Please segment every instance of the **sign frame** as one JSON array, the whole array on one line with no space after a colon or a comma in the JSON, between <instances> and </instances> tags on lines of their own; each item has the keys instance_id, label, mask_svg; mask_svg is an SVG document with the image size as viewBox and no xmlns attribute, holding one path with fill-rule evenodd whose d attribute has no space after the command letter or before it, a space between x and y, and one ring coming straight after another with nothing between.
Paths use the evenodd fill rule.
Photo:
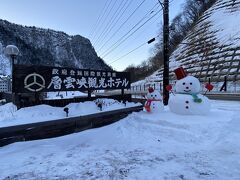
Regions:
<instances>
[{"instance_id":1,"label":"sign frame","mask_svg":"<svg viewBox=\"0 0 240 180\"><path fill-rule=\"evenodd\" d=\"M13 81L12 79L13 84L12 88L14 93L31 93L48 92L71 91L80 91L103 90L126 89L130 88L131 81L130 72L122 72L102 70L86 69L67 68L61 67L43 66L14 64L14 70Z\"/></svg>"}]
</instances>

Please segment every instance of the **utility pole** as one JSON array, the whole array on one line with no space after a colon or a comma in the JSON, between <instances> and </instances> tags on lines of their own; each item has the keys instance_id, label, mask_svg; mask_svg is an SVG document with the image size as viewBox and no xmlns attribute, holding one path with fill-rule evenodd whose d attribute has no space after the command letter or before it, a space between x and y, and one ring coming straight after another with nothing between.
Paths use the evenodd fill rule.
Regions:
<instances>
[{"instance_id":1,"label":"utility pole","mask_svg":"<svg viewBox=\"0 0 240 180\"><path fill-rule=\"evenodd\" d=\"M163 80L163 101L164 105L168 105L169 95L169 91L167 91L166 86L169 85L169 0L164 0L163 7L163 42L163 53L164 63Z\"/></svg>"}]
</instances>

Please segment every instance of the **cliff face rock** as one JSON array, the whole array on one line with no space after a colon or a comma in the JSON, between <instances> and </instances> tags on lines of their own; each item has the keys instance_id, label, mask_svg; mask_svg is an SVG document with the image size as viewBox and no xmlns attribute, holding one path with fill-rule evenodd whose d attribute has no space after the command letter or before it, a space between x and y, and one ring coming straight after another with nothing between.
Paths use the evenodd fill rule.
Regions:
<instances>
[{"instance_id":1,"label":"cliff face rock","mask_svg":"<svg viewBox=\"0 0 240 180\"><path fill-rule=\"evenodd\" d=\"M107 65L106 65L102 59L98 57L91 43L88 39L83 37L79 35L72 36L65 34L67 33L52 30L33 27L28 27L14 24L4 20L0 20L0 64L6 64L7 68L9 66L6 58L3 53L3 49L6 45L13 44L17 46L20 50L20 54L18 58L18 63L23 64L47 65L52 66L60 66L90 69L108 70L111 68ZM0 74L9 70L5 70L1 65L0 70Z\"/></svg>"},{"instance_id":2,"label":"cliff face rock","mask_svg":"<svg viewBox=\"0 0 240 180\"><path fill-rule=\"evenodd\" d=\"M240 82L240 20L240 0L219 0L202 15L180 45L177 48L170 56L170 70L171 74L170 79L170 83L174 83L176 80L173 70L179 66L183 66L189 74L199 78L202 83L207 82L209 78L218 90L222 86L225 75L227 78L229 86L239 84ZM161 68L149 77L145 78L145 82L161 82L163 75L163 68Z\"/></svg>"}]
</instances>

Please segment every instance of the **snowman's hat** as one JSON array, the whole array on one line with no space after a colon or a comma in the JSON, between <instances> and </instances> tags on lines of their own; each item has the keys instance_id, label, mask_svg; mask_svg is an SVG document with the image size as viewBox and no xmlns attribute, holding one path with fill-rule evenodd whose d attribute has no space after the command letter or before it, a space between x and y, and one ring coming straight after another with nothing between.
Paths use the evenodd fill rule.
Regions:
<instances>
[{"instance_id":1,"label":"snowman's hat","mask_svg":"<svg viewBox=\"0 0 240 180\"><path fill-rule=\"evenodd\" d=\"M188 75L187 74L183 67L180 67L176 69L175 68L174 72L176 76L177 80L179 80L184 78Z\"/></svg>"},{"instance_id":2,"label":"snowman's hat","mask_svg":"<svg viewBox=\"0 0 240 180\"><path fill-rule=\"evenodd\" d=\"M155 92L153 91L155 90L151 87L148 88L149 93Z\"/></svg>"}]
</instances>

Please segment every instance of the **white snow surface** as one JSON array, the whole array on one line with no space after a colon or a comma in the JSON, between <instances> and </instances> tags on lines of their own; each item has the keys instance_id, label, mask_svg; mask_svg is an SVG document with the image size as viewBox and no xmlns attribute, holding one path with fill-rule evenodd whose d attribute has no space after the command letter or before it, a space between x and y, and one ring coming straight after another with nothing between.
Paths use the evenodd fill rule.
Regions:
<instances>
[{"instance_id":1,"label":"white snow surface","mask_svg":"<svg viewBox=\"0 0 240 180\"><path fill-rule=\"evenodd\" d=\"M221 10L217 10L213 11L213 13L209 18L213 25L214 26L210 27L212 31L219 30L216 32L216 36L219 41L223 44L232 44L233 48L235 46L239 46L240 44L239 42L240 30L238 27L240 27L240 23L239 18L240 20L240 15L239 10L233 11L223 9ZM215 6L211 7L214 8L215 8ZM225 2L229 2L227 1L225 0Z\"/></svg>"},{"instance_id":2,"label":"white snow surface","mask_svg":"<svg viewBox=\"0 0 240 180\"><path fill-rule=\"evenodd\" d=\"M0 179L91 179L157 179L155 180L164 179L168 180L177 179L189 179L193 180L198 179L239 180L240 174L240 127L240 102L220 101L212 101L212 111L206 116L185 116L173 114L166 108L164 112L156 113L151 113L143 112L133 113L124 119L111 125L96 129L93 129L57 138L25 142L16 143L6 146L0 148Z\"/></svg>"},{"instance_id":3,"label":"white snow surface","mask_svg":"<svg viewBox=\"0 0 240 180\"><path fill-rule=\"evenodd\" d=\"M49 100L60 99L70 99L76 97L85 97L83 96L87 97L88 95L88 94L78 91L63 91L59 92L47 92L47 97L43 99Z\"/></svg>"},{"instance_id":4,"label":"white snow surface","mask_svg":"<svg viewBox=\"0 0 240 180\"><path fill-rule=\"evenodd\" d=\"M63 111L64 107L54 107L47 105L40 105L29 107L24 108L17 110L15 105L11 104L13 103L9 103L4 105L0 106L0 127L4 127L31 123L40 122L58 119L62 119L66 117L66 113ZM80 103L71 103L65 106L69 108L69 115L67 116L71 117L92 114L101 112L105 111L109 111L123 108L137 106L142 104L138 103L127 102L126 105L122 103L112 99L102 99L100 100L104 102L102 111L99 109L94 101L88 101Z\"/></svg>"}]
</instances>

